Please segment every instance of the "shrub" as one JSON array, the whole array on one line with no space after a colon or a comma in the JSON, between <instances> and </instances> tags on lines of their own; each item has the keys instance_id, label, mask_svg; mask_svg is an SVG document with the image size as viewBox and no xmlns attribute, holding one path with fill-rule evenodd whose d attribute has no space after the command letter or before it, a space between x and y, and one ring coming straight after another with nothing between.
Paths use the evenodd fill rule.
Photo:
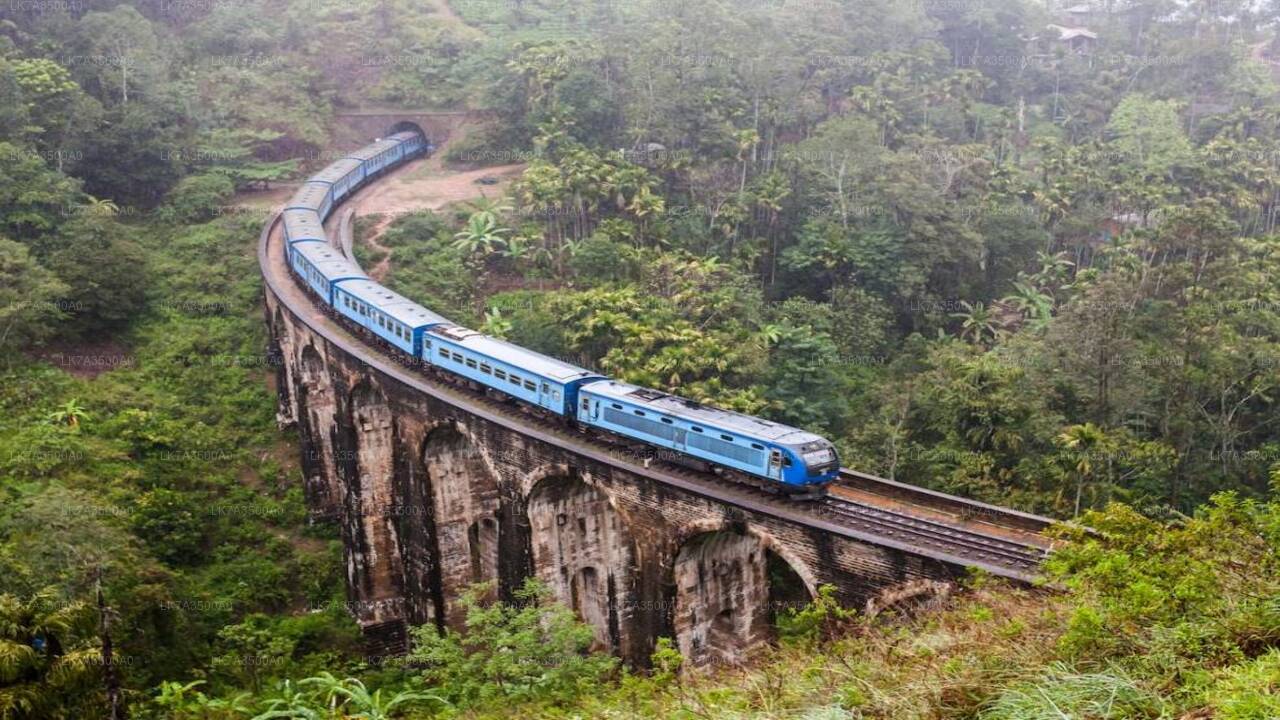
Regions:
<instances>
[{"instance_id":1,"label":"shrub","mask_svg":"<svg viewBox=\"0 0 1280 720\"><path fill-rule=\"evenodd\" d=\"M464 593L460 601L466 612L466 633L447 631L441 636L432 626L422 626L413 631L414 646L408 660L425 667L424 679L461 705L517 701L565 702L574 699L584 688L597 687L616 669L617 661L612 657L590 651L595 637L591 628L576 619L571 610L554 602L547 587L530 578L516 594L515 603L487 602L481 600L493 590L491 584L476 585Z\"/></svg>"}]
</instances>

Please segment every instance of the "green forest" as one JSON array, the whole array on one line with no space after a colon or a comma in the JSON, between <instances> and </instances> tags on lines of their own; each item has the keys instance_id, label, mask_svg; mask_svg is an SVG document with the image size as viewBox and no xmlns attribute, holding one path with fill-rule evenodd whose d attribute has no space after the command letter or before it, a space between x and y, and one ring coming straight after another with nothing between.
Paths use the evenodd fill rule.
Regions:
<instances>
[{"instance_id":1,"label":"green forest","mask_svg":"<svg viewBox=\"0 0 1280 720\"><path fill-rule=\"evenodd\" d=\"M1280 13L1272 0L1111 0L1094 4L1028 0L358 0L9 0L0 12L0 719L499 718L1267 719L1280 717ZM451 170L520 165L510 186L443 207L394 217L378 246L357 245L363 263L387 262L386 285L467 326L635 383L805 428L835 441L846 468L1063 520L1042 586L1022 587L975 572L940 609L886 620L840 606L827 591L778 620L777 643L741 667L692 669L665 638L645 668L628 667L594 649L591 630L533 581L514 603L492 602L482 586L466 596L466 630L414 629L411 653L395 661L369 658L348 608L339 528L307 514L295 433L279 431L256 242L276 195L335 159L342 114L362 107L465 111L476 119L437 151Z\"/></svg>"}]
</instances>

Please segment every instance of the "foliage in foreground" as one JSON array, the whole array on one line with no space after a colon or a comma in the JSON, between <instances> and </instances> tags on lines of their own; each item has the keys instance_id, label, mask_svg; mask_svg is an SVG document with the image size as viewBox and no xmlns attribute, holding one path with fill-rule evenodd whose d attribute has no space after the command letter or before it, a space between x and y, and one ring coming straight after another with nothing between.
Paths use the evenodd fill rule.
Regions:
<instances>
[{"instance_id":1,"label":"foliage in foreground","mask_svg":"<svg viewBox=\"0 0 1280 720\"><path fill-rule=\"evenodd\" d=\"M911 617L864 617L836 605L827 589L809 606L782 619L778 646L760 653L747 668L686 669L668 639L659 642L650 671L619 670L610 658L589 653L591 630L548 600L545 588L529 584L514 605L483 601L487 588L477 588L467 595L466 630L439 636L432 627L416 631L416 647L406 662L366 675L372 691L326 675L280 684L260 694L211 699L188 687L167 683L154 703L175 718L243 718L327 698L317 688L346 682L342 710L355 718L364 697L403 698L386 717L790 718L797 717L854 717L906 720L977 718L981 720L1121 720L1196 717L1268 720L1280 709L1280 574L1280 501L1256 502L1222 494L1195 516L1161 525L1118 505L1085 517L1096 533L1075 532L1050 567L1055 589L1025 588L975 574L945 608ZM298 709L296 717L342 717L338 714L306 715Z\"/></svg>"}]
</instances>

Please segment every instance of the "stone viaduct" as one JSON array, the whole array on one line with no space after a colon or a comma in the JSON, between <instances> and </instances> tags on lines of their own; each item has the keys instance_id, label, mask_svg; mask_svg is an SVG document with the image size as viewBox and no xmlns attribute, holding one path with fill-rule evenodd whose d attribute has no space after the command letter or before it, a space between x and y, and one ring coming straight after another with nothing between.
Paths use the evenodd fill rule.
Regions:
<instances>
[{"instance_id":1,"label":"stone viaduct","mask_svg":"<svg viewBox=\"0 0 1280 720\"><path fill-rule=\"evenodd\" d=\"M879 532L869 519L861 525L807 504L779 499L597 441L476 393L434 380L352 334L302 292L284 265L277 217L263 231L258 254L266 282L265 306L281 426L296 428L300 440L307 502L314 519L338 522L344 543L349 604L374 653L401 652L411 625L460 626L462 592L475 583L490 582L499 598L510 599L526 578L537 577L594 629L598 646L643 666L659 637L670 636L691 664L734 663L772 636L776 613L807 601L821 584L833 584L841 601L859 607L878 596L949 584L973 564L1022 581L1031 577L904 532ZM1043 546L1030 537L1048 521L888 483L884 507L944 527L958 528L978 516L981 537L1022 533L1019 542L1038 552ZM394 123L378 115L379 130Z\"/></svg>"}]
</instances>

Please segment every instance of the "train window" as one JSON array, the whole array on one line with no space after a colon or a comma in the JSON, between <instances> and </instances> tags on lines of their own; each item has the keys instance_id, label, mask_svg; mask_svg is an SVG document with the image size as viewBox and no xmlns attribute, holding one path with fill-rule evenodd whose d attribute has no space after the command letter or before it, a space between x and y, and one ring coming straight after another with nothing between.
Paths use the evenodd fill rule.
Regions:
<instances>
[{"instance_id":1,"label":"train window","mask_svg":"<svg viewBox=\"0 0 1280 720\"><path fill-rule=\"evenodd\" d=\"M790 456L784 456L783 461L783 467L792 467L792 461Z\"/></svg>"},{"instance_id":2,"label":"train window","mask_svg":"<svg viewBox=\"0 0 1280 720\"><path fill-rule=\"evenodd\" d=\"M632 411L634 414L640 416L645 416L645 413L641 410L637 409Z\"/></svg>"},{"instance_id":3,"label":"train window","mask_svg":"<svg viewBox=\"0 0 1280 720\"><path fill-rule=\"evenodd\" d=\"M765 450L764 446L757 443L753 443L752 442L751 447L758 450Z\"/></svg>"},{"instance_id":4,"label":"train window","mask_svg":"<svg viewBox=\"0 0 1280 720\"><path fill-rule=\"evenodd\" d=\"M429 352L432 346L432 342L428 340L424 340L424 348Z\"/></svg>"},{"instance_id":5,"label":"train window","mask_svg":"<svg viewBox=\"0 0 1280 720\"><path fill-rule=\"evenodd\" d=\"M459 362L459 363L463 362L463 357L460 353L452 353L452 358L454 362Z\"/></svg>"},{"instance_id":6,"label":"train window","mask_svg":"<svg viewBox=\"0 0 1280 720\"><path fill-rule=\"evenodd\" d=\"M382 315L376 315L376 320L379 327L386 328L385 319Z\"/></svg>"},{"instance_id":7,"label":"train window","mask_svg":"<svg viewBox=\"0 0 1280 720\"><path fill-rule=\"evenodd\" d=\"M661 417L661 421L666 424L673 424L673 420L669 418L665 417Z\"/></svg>"},{"instance_id":8,"label":"train window","mask_svg":"<svg viewBox=\"0 0 1280 720\"><path fill-rule=\"evenodd\" d=\"M534 382L528 381L524 381L524 388L530 391L536 391L536 386Z\"/></svg>"},{"instance_id":9,"label":"train window","mask_svg":"<svg viewBox=\"0 0 1280 720\"><path fill-rule=\"evenodd\" d=\"M702 433L704 432L702 428L695 426L691 426L691 430L698 433Z\"/></svg>"},{"instance_id":10,"label":"train window","mask_svg":"<svg viewBox=\"0 0 1280 720\"><path fill-rule=\"evenodd\" d=\"M473 369L477 368L477 363L475 359L467 358L465 361L466 366Z\"/></svg>"},{"instance_id":11,"label":"train window","mask_svg":"<svg viewBox=\"0 0 1280 720\"><path fill-rule=\"evenodd\" d=\"M553 400L558 401L562 398L561 397L560 392L557 390L552 392L552 396Z\"/></svg>"},{"instance_id":12,"label":"train window","mask_svg":"<svg viewBox=\"0 0 1280 720\"><path fill-rule=\"evenodd\" d=\"M513 373L509 377L509 381L517 386L521 384L521 377Z\"/></svg>"},{"instance_id":13,"label":"train window","mask_svg":"<svg viewBox=\"0 0 1280 720\"><path fill-rule=\"evenodd\" d=\"M492 368L489 364L485 363L480 363L480 369L482 373L488 374L492 374Z\"/></svg>"},{"instance_id":14,"label":"train window","mask_svg":"<svg viewBox=\"0 0 1280 720\"><path fill-rule=\"evenodd\" d=\"M448 358L450 354L447 348L441 347L438 352L441 357Z\"/></svg>"},{"instance_id":15,"label":"train window","mask_svg":"<svg viewBox=\"0 0 1280 720\"><path fill-rule=\"evenodd\" d=\"M508 377L505 371L500 369L494 369L494 375L497 379L504 380Z\"/></svg>"},{"instance_id":16,"label":"train window","mask_svg":"<svg viewBox=\"0 0 1280 720\"><path fill-rule=\"evenodd\" d=\"M611 403L611 407L619 410L623 409L621 405L616 403Z\"/></svg>"},{"instance_id":17,"label":"train window","mask_svg":"<svg viewBox=\"0 0 1280 720\"><path fill-rule=\"evenodd\" d=\"M725 434L721 434L720 437L723 440L729 442L733 442L734 438L731 436Z\"/></svg>"}]
</instances>

